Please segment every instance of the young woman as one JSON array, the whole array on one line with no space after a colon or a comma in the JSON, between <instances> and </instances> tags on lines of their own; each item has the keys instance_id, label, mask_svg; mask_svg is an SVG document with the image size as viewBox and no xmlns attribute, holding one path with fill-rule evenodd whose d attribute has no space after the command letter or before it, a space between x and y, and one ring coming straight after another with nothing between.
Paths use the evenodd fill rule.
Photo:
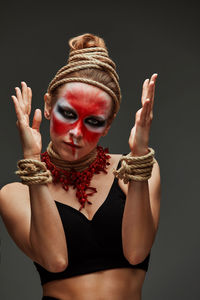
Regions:
<instances>
[{"instance_id":1,"label":"young woman","mask_svg":"<svg viewBox=\"0 0 200 300\"><path fill-rule=\"evenodd\" d=\"M141 100L141 109L137 111L134 125L129 138L130 153L126 156L111 154L98 145L99 139L106 135L119 108L121 97L117 74L114 63L109 57L104 41L100 38L91 34L85 34L70 40L69 44L71 49L67 65L60 69L49 85L48 90L44 97L45 102L44 115L50 122L50 131L51 141L45 153L41 154L42 141L39 129L42 119L40 110L36 109L31 127L29 123L32 94L25 82L21 82L21 89L16 87L16 95L12 97L17 117L17 124L21 139L24 159L18 162L18 173L22 182L11 183L2 188L0 196L0 212L9 233L20 249L33 260L40 275L43 289L43 299L78 300L98 300L102 299L117 300L140 300L142 287L148 266L150 250L153 244L158 226L160 202L160 184L159 165L153 157L154 151L148 146L151 122L153 117L154 92L157 74L153 74L150 79L144 81Z\"/></svg>"}]
</instances>

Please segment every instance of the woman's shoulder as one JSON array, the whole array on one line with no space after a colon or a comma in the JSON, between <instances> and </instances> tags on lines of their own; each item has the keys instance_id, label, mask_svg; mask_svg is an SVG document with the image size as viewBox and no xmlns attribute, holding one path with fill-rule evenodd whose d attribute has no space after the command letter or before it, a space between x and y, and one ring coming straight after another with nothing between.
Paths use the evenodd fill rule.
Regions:
<instances>
[{"instance_id":1,"label":"woman's shoulder","mask_svg":"<svg viewBox=\"0 0 200 300\"><path fill-rule=\"evenodd\" d=\"M3 195L12 195L20 192L21 194L21 192L28 193L28 186L25 185L20 182L12 182L10 183L9 183L5 185L1 188L0 193L1 197Z\"/></svg>"},{"instance_id":2,"label":"woman's shoulder","mask_svg":"<svg viewBox=\"0 0 200 300\"><path fill-rule=\"evenodd\" d=\"M109 162L110 164L109 169L110 167L111 172L113 169L117 169L119 167L121 156L122 158L122 154L109 154L110 158Z\"/></svg>"},{"instance_id":3,"label":"woman's shoulder","mask_svg":"<svg viewBox=\"0 0 200 300\"><path fill-rule=\"evenodd\" d=\"M21 184L23 183L17 182L11 182L13 183L9 183L2 187L0 191L0 211L1 211L6 208L11 207L16 204L21 206L22 205L29 200L29 193L28 186Z\"/></svg>"},{"instance_id":4,"label":"woman's shoulder","mask_svg":"<svg viewBox=\"0 0 200 300\"><path fill-rule=\"evenodd\" d=\"M29 237L31 220L31 211L30 204L29 191L28 187L19 182L15 182L4 185L0 192L0 215L6 228L8 233L11 237L17 246L28 256L32 259L33 256L30 249Z\"/></svg>"},{"instance_id":5,"label":"woman's shoulder","mask_svg":"<svg viewBox=\"0 0 200 300\"><path fill-rule=\"evenodd\" d=\"M109 154L111 158L111 162L116 163L114 162L119 162L121 157L122 157L122 154Z\"/></svg>"}]
</instances>

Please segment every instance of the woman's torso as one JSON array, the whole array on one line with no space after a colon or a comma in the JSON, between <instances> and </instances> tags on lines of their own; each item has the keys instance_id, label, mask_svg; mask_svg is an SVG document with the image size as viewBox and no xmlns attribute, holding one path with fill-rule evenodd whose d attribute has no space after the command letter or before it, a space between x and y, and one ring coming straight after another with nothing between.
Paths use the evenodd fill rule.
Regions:
<instances>
[{"instance_id":1,"label":"woman's torso","mask_svg":"<svg viewBox=\"0 0 200 300\"><path fill-rule=\"evenodd\" d=\"M52 281L43 285L43 295L47 296L51 296L61 300L112 300L141 300L141 295L142 287L145 277L145 271L140 269L125 269L119 268L121 269L116 269L106 270L65 279Z\"/></svg>"},{"instance_id":2,"label":"woman's torso","mask_svg":"<svg viewBox=\"0 0 200 300\"><path fill-rule=\"evenodd\" d=\"M48 282L43 285L43 295L50 296L63 300L86 300L94 299L96 300L101 299L118 300L127 299L137 300L141 299L141 291L145 276L145 271L141 269L123 268L119 268L109 269L63 279L55 280ZM75 194L75 190L71 188L67 192L58 185L48 185L53 198L59 206L60 203L72 207L77 210L77 213L83 214L90 222L102 208L113 185L114 177L112 173L112 170L117 167L121 155L112 155L110 161L110 165L108 168L108 172L106 175L102 173L94 176L90 186L96 187L98 192L92 195L89 200L92 202L92 206L87 204L79 213L80 204L77 199ZM118 182L123 192L127 192L127 187L122 182Z\"/></svg>"}]
</instances>

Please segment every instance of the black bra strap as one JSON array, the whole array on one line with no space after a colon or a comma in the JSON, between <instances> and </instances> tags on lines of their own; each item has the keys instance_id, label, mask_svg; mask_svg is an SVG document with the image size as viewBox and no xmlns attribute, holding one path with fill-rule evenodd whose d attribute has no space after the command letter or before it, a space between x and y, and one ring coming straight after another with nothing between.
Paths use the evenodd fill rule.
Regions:
<instances>
[{"instance_id":1,"label":"black bra strap","mask_svg":"<svg viewBox=\"0 0 200 300\"><path fill-rule=\"evenodd\" d=\"M120 159L116 168L117 171L121 166L121 161ZM127 153L126 153L121 156L123 156L127 155Z\"/></svg>"}]
</instances>

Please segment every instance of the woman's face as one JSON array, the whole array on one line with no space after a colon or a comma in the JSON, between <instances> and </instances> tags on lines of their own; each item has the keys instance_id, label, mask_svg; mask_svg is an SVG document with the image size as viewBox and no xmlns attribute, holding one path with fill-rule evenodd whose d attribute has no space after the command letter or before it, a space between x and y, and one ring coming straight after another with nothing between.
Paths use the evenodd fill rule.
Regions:
<instances>
[{"instance_id":1,"label":"woman's face","mask_svg":"<svg viewBox=\"0 0 200 300\"><path fill-rule=\"evenodd\" d=\"M101 136L105 134L109 127L108 122L112 106L112 99L108 94L99 88L91 85L79 82L66 83L61 89L60 89L57 100L51 112L50 125L50 134L54 149L64 160L76 160L86 155L95 148Z\"/></svg>"}]
</instances>

